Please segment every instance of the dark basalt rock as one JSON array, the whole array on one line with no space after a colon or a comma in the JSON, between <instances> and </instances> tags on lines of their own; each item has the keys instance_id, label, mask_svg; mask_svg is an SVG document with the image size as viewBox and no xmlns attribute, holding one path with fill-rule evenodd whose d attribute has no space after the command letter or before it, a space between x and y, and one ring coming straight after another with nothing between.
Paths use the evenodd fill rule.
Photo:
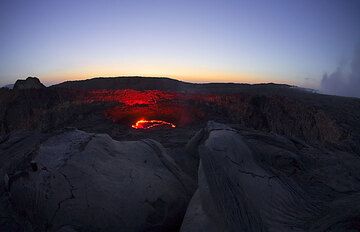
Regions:
<instances>
[{"instance_id":1,"label":"dark basalt rock","mask_svg":"<svg viewBox=\"0 0 360 232\"><path fill-rule=\"evenodd\" d=\"M13 88L15 90L33 89L42 89L46 88L45 85L42 84L38 78L34 77L29 77L25 80L17 80Z\"/></svg>"},{"instance_id":2,"label":"dark basalt rock","mask_svg":"<svg viewBox=\"0 0 360 232\"><path fill-rule=\"evenodd\" d=\"M181 232L216 231L342 231L358 231L359 227L356 221L359 217L360 205L355 203L360 201L360 173L359 169L360 161L356 154L326 151L309 146L299 146L294 142L282 136L267 134L254 131L238 131L224 125L210 122L204 131L202 139L196 138L199 157L200 161L198 179L198 189L192 199L187 211L182 227ZM195 147L195 140L191 140L191 147Z\"/></svg>"},{"instance_id":3,"label":"dark basalt rock","mask_svg":"<svg viewBox=\"0 0 360 232\"><path fill-rule=\"evenodd\" d=\"M208 231L212 232L223 231L283 231L312 232L329 231L359 231L360 199L360 160L357 154L338 150L329 150L311 145L301 140L244 128L210 122L192 137L184 148L174 147L165 148L155 140L147 139L132 141L117 141L104 134L90 133L71 128L49 133L31 132L14 132L0 138L0 231L176 231L189 232Z\"/></svg>"},{"instance_id":4,"label":"dark basalt rock","mask_svg":"<svg viewBox=\"0 0 360 232\"><path fill-rule=\"evenodd\" d=\"M9 222L12 227L0 223L0 230L15 228L19 221L25 230L44 231L63 231L65 227L71 231L175 231L179 229L189 201L195 189L194 182L179 168L161 145L153 140L131 141L118 142L112 139L107 135L101 134L92 134L72 129L69 129L56 134L29 137L13 134L0 145L0 160L4 161L8 157L9 162L1 163L0 170L1 177L0 187L6 187L6 191L2 190L1 199L7 203L7 212L0 204L0 216L9 217ZM33 170L36 163L36 171Z\"/></svg>"}]
</instances>

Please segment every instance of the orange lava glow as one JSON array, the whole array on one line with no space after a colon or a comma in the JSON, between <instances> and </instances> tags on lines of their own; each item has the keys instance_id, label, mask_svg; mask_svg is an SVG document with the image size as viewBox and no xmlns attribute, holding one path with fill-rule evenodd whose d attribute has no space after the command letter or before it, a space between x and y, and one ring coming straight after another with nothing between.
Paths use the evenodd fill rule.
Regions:
<instances>
[{"instance_id":1,"label":"orange lava glow","mask_svg":"<svg viewBox=\"0 0 360 232\"><path fill-rule=\"evenodd\" d=\"M214 106L222 106L227 103L233 101L233 97L229 95L222 95L195 93L153 90L144 90L122 89L116 90L100 89L98 90L91 90L77 95L80 100L88 104L95 103L104 103L104 114L107 118L120 125L132 125L132 128L138 129L161 128L180 128L196 124L203 122L208 120L208 114L209 110L213 110Z\"/></svg>"},{"instance_id":2,"label":"orange lava glow","mask_svg":"<svg viewBox=\"0 0 360 232\"><path fill-rule=\"evenodd\" d=\"M176 126L176 125L169 122L164 121L160 120L148 120L142 119L138 121L133 125L132 124L132 128L139 129L148 129L158 127L168 127L175 128Z\"/></svg>"}]
</instances>

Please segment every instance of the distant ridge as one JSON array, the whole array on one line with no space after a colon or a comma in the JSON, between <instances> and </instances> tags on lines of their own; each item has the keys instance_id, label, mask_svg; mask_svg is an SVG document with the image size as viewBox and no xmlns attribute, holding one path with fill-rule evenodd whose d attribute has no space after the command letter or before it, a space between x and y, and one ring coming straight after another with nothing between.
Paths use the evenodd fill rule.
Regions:
<instances>
[{"instance_id":1,"label":"distant ridge","mask_svg":"<svg viewBox=\"0 0 360 232\"><path fill-rule=\"evenodd\" d=\"M90 79L73 81L67 81L53 86L51 87L64 88L87 89L129 89L127 88L142 90L150 90L154 89L161 90L177 90L185 86L191 85L190 83L182 82L174 79L162 77L146 77L134 76L132 77L98 77Z\"/></svg>"},{"instance_id":2,"label":"distant ridge","mask_svg":"<svg viewBox=\"0 0 360 232\"><path fill-rule=\"evenodd\" d=\"M4 86L1 88L12 89L13 89L14 85L15 84L9 84Z\"/></svg>"},{"instance_id":3,"label":"distant ridge","mask_svg":"<svg viewBox=\"0 0 360 232\"><path fill-rule=\"evenodd\" d=\"M152 77L130 76L124 77L99 77L90 79L74 81L67 81L50 87L55 88L60 88L81 89L85 90L94 89L108 89L112 90L119 89L152 90L170 91L189 92L225 93L253 92L273 93L277 91L290 91L292 92L296 89L300 90L299 88L284 84L265 83L263 84L251 84L229 83L207 83L201 84L185 82L174 79L163 77Z\"/></svg>"}]
</instances>

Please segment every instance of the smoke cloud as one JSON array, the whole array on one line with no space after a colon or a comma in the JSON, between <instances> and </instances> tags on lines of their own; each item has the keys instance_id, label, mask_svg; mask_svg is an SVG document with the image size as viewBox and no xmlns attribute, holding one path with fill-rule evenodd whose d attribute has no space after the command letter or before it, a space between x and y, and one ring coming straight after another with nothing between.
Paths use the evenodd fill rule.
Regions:
<instances>
[{"instance_id":1,"label":"smoke cloud","mask_svg":"<svg viewBox=\"0 0 360 232\"><path fill-rule=\"evenodd\" d=\"M358 46L354 53L353 59L350 64L350 70L346 72L345 65L341 65L332 73L328 74L324 74L321 83L321 92L328 94L355 97L360 97L360 46Z\"/></svg>"}]
</instances>

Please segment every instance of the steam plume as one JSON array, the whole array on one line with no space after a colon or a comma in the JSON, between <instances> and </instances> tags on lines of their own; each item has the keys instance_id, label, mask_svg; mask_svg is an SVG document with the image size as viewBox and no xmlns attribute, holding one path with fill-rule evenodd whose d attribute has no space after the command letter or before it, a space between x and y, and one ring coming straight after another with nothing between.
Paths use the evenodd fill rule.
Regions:
<instances>
[{"instance_id":1,"label":"steam plume","mask_svg":"<svg viewBox=\"0 0 360 232\"><path fill-rule=\"evenodd\" d=\"M358 46L354 53L354 56L351 62L350 71L346 71L344 65L339 66L336 71L330 74L324 74L321 83L321 90L323 93L336 95L356 97L360 97L360 46Z\"/></svg>"}]
</instances>

